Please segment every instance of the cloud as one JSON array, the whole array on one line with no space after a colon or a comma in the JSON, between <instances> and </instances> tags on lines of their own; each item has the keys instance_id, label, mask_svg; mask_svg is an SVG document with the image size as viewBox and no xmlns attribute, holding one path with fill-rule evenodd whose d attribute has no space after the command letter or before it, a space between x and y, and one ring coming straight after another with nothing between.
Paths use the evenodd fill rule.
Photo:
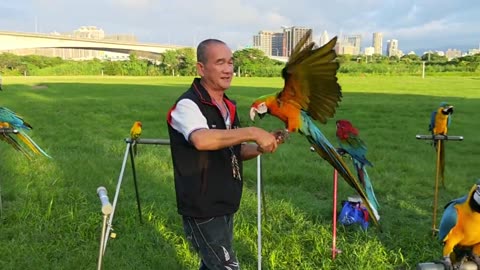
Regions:
<instances>
[{"instance_id":1,"label":"cloud","mask_svg":"<svg viewBox=\"0 0 480 270\"><path fill-rule=\"evenodd\" d=\"M315 41L325 29L331 37L340 34L362 34L364 46L371 46L372 32L383 32L385 39L398 38L402 51L444 44L478 44L480 40L479 0L464 0L460 3L446 0L344 0L330 1L298 0L265 0L261 1L247 0L207 0L199 1L187 0L179 1L149 0L19 0L17 1L1 1L0 10L3 14L0 18L0 29L33 32L36 18L41 32L70 32L84 25L94 25L103 29L108 34L133 33L140 42L175 43L182 45L193 45L204 38L215 37L223 39L235 49L252 43L252 37L261 30L281 30L281 26L303 26L313 28Z\"/></svg>"}]
</instances>

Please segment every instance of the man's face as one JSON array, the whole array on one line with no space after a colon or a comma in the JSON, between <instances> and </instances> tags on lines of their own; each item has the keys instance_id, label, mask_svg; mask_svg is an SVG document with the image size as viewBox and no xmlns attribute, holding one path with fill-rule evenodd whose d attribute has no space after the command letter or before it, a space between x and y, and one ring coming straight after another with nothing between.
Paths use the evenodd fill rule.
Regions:
<instances>
[{"instance_id":1,"label":"man's face","mask_svg":"<svg viewBox=\"0 0 480 270\"><path fill-rule=\"evenodd\" d=\"M231 51L226 45L222 44L212 44L208 46L206 53L207 59L206 63L197 63L197 72L201 75L203 80L211 90L221 90L223 91L229 88L230 86L233 75L233 56Z\"/></svg>"}]
</instances>

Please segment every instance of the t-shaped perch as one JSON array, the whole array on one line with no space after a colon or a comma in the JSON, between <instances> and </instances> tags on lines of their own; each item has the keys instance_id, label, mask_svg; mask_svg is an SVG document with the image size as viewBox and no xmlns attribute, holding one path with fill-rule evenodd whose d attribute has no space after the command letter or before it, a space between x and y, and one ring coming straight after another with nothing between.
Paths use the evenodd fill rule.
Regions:
<instances>
[{"instance_id":1,"label":"t-shaped perch","mask_svg":"<svg viewBox=\"0 0 480 270\"><path fill-rule=\"evenodd\" d=\"M433 234L435 234L438 230L436 227L436 218L438 198L438 187L440 171L440 148L443 141L463 141L464 137L462 136L439 135L416 135L416 138L422 140L432 140L437 141L437 147L436 174L435 183L434 202L432 228Z\"/></svg>"}]
</instances>

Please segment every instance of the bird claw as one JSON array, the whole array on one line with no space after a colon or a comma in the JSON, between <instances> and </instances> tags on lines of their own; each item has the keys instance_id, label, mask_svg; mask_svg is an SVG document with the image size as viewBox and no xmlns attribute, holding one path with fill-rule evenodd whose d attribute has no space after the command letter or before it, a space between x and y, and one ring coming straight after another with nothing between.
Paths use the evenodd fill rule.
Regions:
<instances>
[{"instance_id":1,"label":"bird claw","mask_svg":"<svg viewBox=\"0 0 480 270\"><path fill-rule=\"evenodd\" d=\"M342 156L346 154L347 152L342 148L337 148L337 153Z\"/></svg>"},{"instance_id":2,"label":"bird claw","mask_svg":"<svg viewBox=\"0 0 480 270\"><path fill-rule=\"evenodd\" d=\"M288 139L289 135L289 134L288 130L284 129L280 129L273 132L273 134L276 138L278 143L283 143Z\"/></svg>"},{"instance_id":3,"label":"bird claw","mask_svg":"<svg viewBox=\"0 0 480 270\"><path fill-rule=\"evenodd\" d=\"M480 269L480 256L475 254L472 254L472 261L476 264L478 269Z\"/></svg>"},{"instance_id":4,"label":"bird claw","mask_svg":"<svg viewBox=\"0 0 480 270\"><path fill-rule=\"evenodd\" d=\"M449 257L445 257L441 260L433 261L436 263L442 264L444 266L445 270L456 270L453 265Z\"/></svg>"}]
</instances>

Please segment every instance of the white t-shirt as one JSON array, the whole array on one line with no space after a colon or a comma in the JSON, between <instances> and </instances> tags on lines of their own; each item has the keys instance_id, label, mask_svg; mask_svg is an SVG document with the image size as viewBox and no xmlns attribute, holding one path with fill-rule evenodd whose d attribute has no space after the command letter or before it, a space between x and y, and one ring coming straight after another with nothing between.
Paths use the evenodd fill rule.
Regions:
<instances>
[{"instance_id":1,"label":"white t-shirt","mask_svg":"<svg viewBox=\"0 0 480 270\"><path fill-rule=\"evenodd\" d=\"M198 107L196 103L189 99L181 99L177 104L171 113L171 126L183 135L188 142L189 138L192 132L201 129L209 129L209 127L206 119ZM225 118L225 123L228 128L230 125L230 118L228 108L227 110L227 114Z\"/></svg>"}]
</instances>

